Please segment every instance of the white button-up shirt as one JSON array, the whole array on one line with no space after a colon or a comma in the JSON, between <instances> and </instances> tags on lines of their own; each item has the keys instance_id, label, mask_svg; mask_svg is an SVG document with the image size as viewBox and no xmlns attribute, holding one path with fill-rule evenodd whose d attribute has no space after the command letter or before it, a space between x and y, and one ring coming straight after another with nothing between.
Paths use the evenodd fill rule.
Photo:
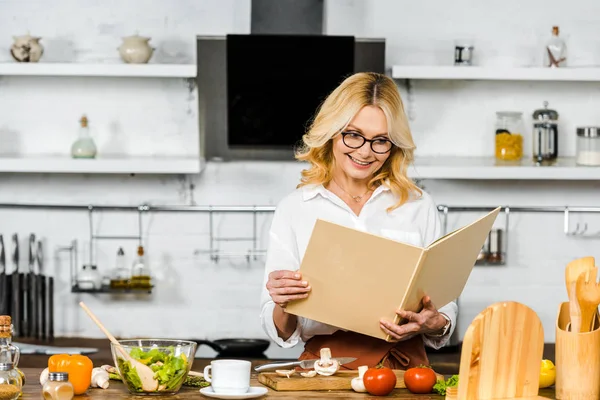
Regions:
<instances>
[{"instance_id":1,"label":"white button-up shirt","mask_svg":"<svg viewBox=\"0 0 600 400\"><path fill-rule=\"evenodd\" d=\"M264 330L271 339L281 347L286 348L293 347L301 340L305 342L315 335L332 334L340 328L299 316L297 325L293 334L285 341L279 337L273 319L274 304L266 288L268 277L271 272L277 270L298 270L307 247L316 219L322 219L341 225L379 235L420 247L425 247L441 236L441 224L435 203L425 191L420 198L411 199L391 212L386 212L387 208L399 201L386 185L382 185L377 188L357 216L344 201L321 185L302 186L284 198L278 205L273 217L270 233L261 298L261 323ZM452 302L438 309L451 319L451 328L447 334L441 337L422 336L427 346L437 349L445 345L454 331L458 309L456 302Z\"/></svg>"}]
</instances>

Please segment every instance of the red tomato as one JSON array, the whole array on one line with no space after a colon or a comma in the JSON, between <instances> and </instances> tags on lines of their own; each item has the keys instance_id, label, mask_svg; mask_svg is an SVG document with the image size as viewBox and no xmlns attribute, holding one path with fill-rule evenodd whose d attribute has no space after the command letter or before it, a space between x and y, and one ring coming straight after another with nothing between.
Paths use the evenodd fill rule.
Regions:
<instances>
[{"instance_id":1,"label":"red tomato","mask_svg":"<svg viewBox=\"0 0 600 400\"><path fill-rule=\"evenodd\" d=\"M422 366L418 367L410 368L406 370L404 376L404 380L406 387L410 392L418 394L422 394L431 393L432 390L438 378L432 368Z\"/></svg>"},{"instance_id":2,"label":"red tomato","mask_svg":"<svg viewBox=\"0 0 600 400\"><path fill-rule=\"evenodd\" d=\"M390 368L384 367L379 368L369 368L365 373L363 377L363 382L365 387L369 394L377 396L384 396L392 392L396 385L397 379L395 374Z\"/></svg>"}]
</instances>

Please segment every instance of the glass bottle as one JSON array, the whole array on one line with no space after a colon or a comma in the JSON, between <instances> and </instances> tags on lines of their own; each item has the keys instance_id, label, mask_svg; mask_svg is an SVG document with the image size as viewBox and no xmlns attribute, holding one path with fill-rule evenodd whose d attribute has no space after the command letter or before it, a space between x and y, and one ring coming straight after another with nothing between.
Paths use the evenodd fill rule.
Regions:
<instances>
[{"instance_id":1,"label":"glass bottle","mask_svg":"<svg viewBox=\"0 0 600 400\"><path fill-rule=\"evenodd\" d=\"M11 316L2 315L0 318L0 363L12 363L15 368L17 367L19 360L20 356L20 352L19 348L13 345L12 342L13 329Z\"/></svg>"},{"instance_id":2,"label":"glass bottle","mask_svg":"<svg viewBox=\"0 0 600 400\"><path fill-rule=\"evenodd\" d=\"M553 26L552 31L552 35L546 43L544 50L544 66L553 68L562 67L566 67L567 63L567 47L565 42L559 35L559 26Z\"/></svg>"},{"instance_id":3,"label":"glass bottle","mask_svg":"<svg viewBox=\"0 0 600 400\"><path fill-rule=\"evenodd\" d=\"M49 373L48 379L44 385L43 384L42 392L44 400L69 400L73 399L74 395L74 388L72 384L68 381L68 373L62 372L55 372L53 373Z\"/></svg>"},{"instance_id":4,"label":"glass bottle","mask_svg":"<svg viewBox=\"0 0 600 400\"><path fill-rule=\"evenodd\" d=\"M131 287L137 289L151 289L151 280L150 271L146 263L145 263L143 246L138 246L138 250L136 259L134 261L132 268Z\"/></svg>"},{"instance_id":5,"label":"glass bottle","mask_svg":"<svg viewBox=\"0 0 600 400\"><path fill-rule=\"evenodd\" d=\"M124 250L121 248L118 249L115 267L110 283L110 287L114 289L121 289L129 287L130 283L131 273L129 269L126 265L125 258Z\"/></svg>"},{"instance_id":6,"label":"glass bottle","mask_svg":"<svg viewBox=\"0 0 600 400\"><path fill-rule=\"evenodd\" d=\"M71 148L71 153L73 158L95 158L97 151L95 143L90 134L87 117L83 115L80 121L79 135L77 140L73 144Z\"/></svg>"},{"instance_id":7,"label":"glass bottle","mask_svg":"<svg viewBox=\"0 0 600 400\"><path fill-rule=\"evenodd\" d=\"M13 400L18 399L21 395L23 383L21 376L18 371L14 369L14 364L9 362L10 363L6 363L2 362L4 363L0 363L0 399Z\"/></svg>"},{"instance_id":8,"label":"glass bottle","mask_svg":"<svg viewBox=\"0 0 600 400\"><path fill-rule=\"evenodd\" d=\"M497 160L510 161L514 161L521 160L523 153L523 137L524 125L521 112L504 111L504 112L496 112L495 140L495 156Z\"/></svg>"}]
</instances>

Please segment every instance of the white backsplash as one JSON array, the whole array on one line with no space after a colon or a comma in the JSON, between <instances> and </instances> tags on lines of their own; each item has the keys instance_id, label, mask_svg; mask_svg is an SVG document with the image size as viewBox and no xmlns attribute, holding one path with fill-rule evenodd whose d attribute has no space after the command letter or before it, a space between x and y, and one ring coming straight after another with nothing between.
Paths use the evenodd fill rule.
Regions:
<instances>
[{"instance_id":1,"label":"white backsplash","mask_svg":"<svg viewBox=\"0 0 600 400\"><path fill-rule=\"evenodd\" d=\"M56 334L62 336L103 337L101 333L76 304L83 299L116 336L162 336L190 338L265 337L258 320L263 268L260 260L249 265L242 259L213 262L197 252L208 247L208 217L204 214L154 214L144 219L144 240L151 266L159 278L155 292L148 297L70 294L67 258L53 254L56 248L77 239L80 246L80 264L87 261L88 216L86 212L41 211L1 209L0 232L6 237L17 231L23 242L31 231L46 240L48 271L57 275ZM98 128L101 149L143 154L187 154L198 149L194 126L197 110L191 109L184 80L160 80L0 77L0 152L54 153L68 152L80 115L87 112L92 127ZM480 61L489 64L515 49L533 46L508 60L517 63L538 51L532 43L550 33L551 25L558 24L573 43L574 61L594 58L598 24L591 16L600 5L584 0L552 5L538 0L525 3L510 0L499 5L463 0L451 3L436 1L427 3L435 12L425 12L424 5L402 1L331 0L327 2L327 32L388 38L387 64L445 63L453 38L470 33L482 39L475 44ZM250 32L250 1L244 0L119 2L113 1L59 1L50 6L34 0L5 0L0 2L0 61L8 61L11 36L27 32L44 37L47 50L44 61L116 62L119 38L136 32L153 38L152 44L162 46L156 61L194 62L195 35ZM470 155L493 155L493 126L495 110L522 110L526 116L546 100L561 114L560 151L567 155L574 152L574 125L599 123L595 98L600 86L594 83L440 82L416 82L410 98L400 81L418 147L417 155L449 154ZM0 203L128 204L273 205L296 187L301 164L278 162L210 163L200 177L14 174L0 174ZM517 300L533 308L543 321L546 342L554 342L554 324L559 302L566 300L563 268L570 259L588 255L600 257L599 241L566 237L562 232L562 214L513 214L511 220L507 266L475 268L460 301L459 328L460 336L477 313L494 301ZM438 204L459 205L598 205L599 182L542 182L518 181L423 182ZM100 213L95 221L100 234L135 234L136 214ZM97 247L97 260L100 270L112 268L118 247L124 245L128 262L132 261L136 243L106 241ZM238 236L251 231L251 216L218 216L217 234ZM450 215L451 230L473 220L477 214ZM281 350L272 346L267 355L295 357L302 349ZM261 246L265 245L270 215L260 217ZM600 221L590 217L590 230L600 231ZM203 346L200 353L210 356L215 353ZM236 249L245 250L249 244L238 243ZM65 19L66 10L79 17Z\"/></svg>"}]
</instances>

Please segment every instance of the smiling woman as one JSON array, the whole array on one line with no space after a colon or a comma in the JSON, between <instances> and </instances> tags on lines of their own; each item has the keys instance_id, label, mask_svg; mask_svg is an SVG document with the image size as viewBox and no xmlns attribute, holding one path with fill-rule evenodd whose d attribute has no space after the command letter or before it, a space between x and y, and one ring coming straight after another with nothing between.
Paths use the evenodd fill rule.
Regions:
<instances>
[{"instance_id":1,"label":"smiling woman","mask_svg":"<svg viewBox=\"0 0 600 400\"><path fill-rule=\"evenodd\" d=\"M300 359L319 358L321 348L330 348L333 356L356 357L356 361L341 367L355 369L362 365L374 366L384 359L387 366L403 369L428 363L424 345L439 348L447 342L454 330L457 312L457 305L453 301L438 310L426 295L422 300L422 311L418 313L396 310L403 324L398 325L386 320L380 321L380 328L395 340L388 342L286 313L285 308L289 302L309 297L311 289L310 282L304 281L298 270L316 220L321 219L420 246L426 246L441 236L440 223L435 203L427 193L417 187L407 176L407 168L413 160L414 144L399 92L393 80L384 75L373 73L357 73L344 80L324 101L303 139L303 146L297 150L297 159L308 162L309 168L303 171L301 181L296 190L281 201L274 215L265 269L261 319L264 330L280 347L293 347L302 339L306 344Z\"/></svg>"}]
</instances>

